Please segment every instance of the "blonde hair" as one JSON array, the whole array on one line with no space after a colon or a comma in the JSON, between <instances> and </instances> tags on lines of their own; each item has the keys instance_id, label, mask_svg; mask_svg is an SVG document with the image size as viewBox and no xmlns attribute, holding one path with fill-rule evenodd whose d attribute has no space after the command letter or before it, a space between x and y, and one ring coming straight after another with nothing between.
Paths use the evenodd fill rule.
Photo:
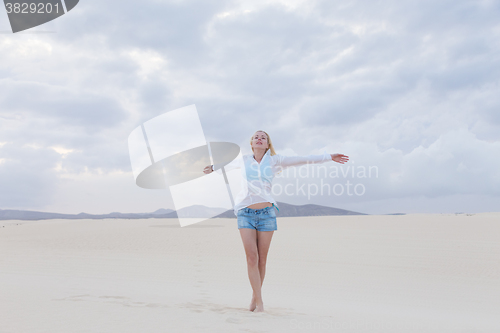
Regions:
<instances>
[{"instance_id":1,"label":"blonde hair","mask_svg":"<svg viewBox=\"0 0 500 333\"><path fill-rule=\"evenodd\" d=\"M266 134L268 142L269 147L270 148L266 149L266 154L268 149L269 150L271 151L270 155L272 156L277 154L276 153L270 137L268 133L262 130L257 130L254 134L258 132L262 132ZM250 139L250 143L251 145L254 136L253 134L252 137ZM253 152L253 147L252 150Z\"/></svg>"}]
</instances>

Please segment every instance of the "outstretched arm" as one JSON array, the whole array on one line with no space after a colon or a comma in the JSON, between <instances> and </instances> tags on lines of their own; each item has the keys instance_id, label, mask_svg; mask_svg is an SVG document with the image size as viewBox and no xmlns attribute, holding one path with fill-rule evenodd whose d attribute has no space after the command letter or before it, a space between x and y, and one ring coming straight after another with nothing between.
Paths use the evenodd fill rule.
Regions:
<instances>
[{"instance_id":1,"label":"outstretched arm","mask_svg":"<svg viewBox=\"0 0 500 333\"><path fill-rule=\"evenodd\" d=\"M276 164L283 168L286 168L292 166L297 166L307 164L315 164L322 163L330 161L334 161L343 164L348 161L348 156L341 154L329 154L325 153L322 155L294 156L288 156L276 155L277 160Z\"/></svg>"},{"instance_id":2,"label":"outstretched arm","mask_svg":"<svg viewBox=\"0 0 500 333\"><path fill-rule=\"evenodd\" d=\"M330 154L325 153L321 155L294 156L289 156L277 155L273 156L276 160L276 165L282 167L280 168L285 168L293 166L298 166L308 164L312 164L323 163L331 160Z\"/></svg>"}]
</instances>

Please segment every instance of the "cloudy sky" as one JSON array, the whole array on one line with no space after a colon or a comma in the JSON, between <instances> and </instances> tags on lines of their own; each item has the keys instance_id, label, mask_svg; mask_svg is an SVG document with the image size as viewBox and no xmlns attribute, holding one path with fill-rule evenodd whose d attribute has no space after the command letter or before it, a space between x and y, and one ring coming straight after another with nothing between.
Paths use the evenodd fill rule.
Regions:
<instances>
[{"instance_id":1,"label":"cloudy sky","mask_svg":"<svg viewBox=\"0 0 500 333\"><path fill-rule=\"evenodd\" d=\"M5 10L0 13L0 209L21 209L71 213L147 212L162 208L174 208L169 191L141 189L135 185L129 155L127 139L133 129L155 116L195 103L207 140L235 142L247 153L249 138L257 128L267 130L280 154L345 153L351 161L337 170L341 177L323 177L328 184L358 184L358 194L339 194L276 196L277 200L297 204L313 203L368 213L439 213L499 211L500 195L500 1L490 0L453 0L275 1L159 1L82 0L72 11L58 19L22 33L12 34ZM291 177L277 180L277 184L298 181ZM378 172L363 175L370 167ZM335 163L330 161L329 171L334 172ZM320 178L309 181L319 184Z\"/></svg>"}]
</instances>

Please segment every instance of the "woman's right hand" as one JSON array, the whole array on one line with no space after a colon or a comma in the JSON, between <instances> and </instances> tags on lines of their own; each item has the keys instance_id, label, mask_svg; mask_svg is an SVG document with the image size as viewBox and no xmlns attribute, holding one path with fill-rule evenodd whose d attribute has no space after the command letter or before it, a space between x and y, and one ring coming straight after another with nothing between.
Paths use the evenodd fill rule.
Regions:
<instances>
[{"instance_id":1,"label":"woman's right hand","mask_svg":"<svg viewBox=\"0 0 500 333\"><path fill-rule=\"evenodd\" d=\"M205 174L211 174L209 173L213 172L211 164L210 166L205 167L203 171Z\"/></svg>"}]
</instances>

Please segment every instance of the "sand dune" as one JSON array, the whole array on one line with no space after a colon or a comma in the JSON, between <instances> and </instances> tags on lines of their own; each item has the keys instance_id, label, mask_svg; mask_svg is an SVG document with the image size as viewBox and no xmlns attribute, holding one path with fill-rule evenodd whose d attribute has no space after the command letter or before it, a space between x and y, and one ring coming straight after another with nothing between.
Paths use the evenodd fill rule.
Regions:
<instances>
[{"instance_id":1,"label":"sand dune","mask_svg":"<svg viewBox=\"0 0 500 333\"><path fill-rule=\"evenodd\" d=\"M395 216L343 216L278 218L278 230L274 235L269 254L263 294L266 313L253 313L246 310L252 293L248 280L244 252L235 219L214 219L181 229L175 219L121 220L111 219L99 220L0 221L0 332L121 332L369 332L500 332L500 292L500 213L471 214L418 214Z\"/></svg>"}]
</instances>

